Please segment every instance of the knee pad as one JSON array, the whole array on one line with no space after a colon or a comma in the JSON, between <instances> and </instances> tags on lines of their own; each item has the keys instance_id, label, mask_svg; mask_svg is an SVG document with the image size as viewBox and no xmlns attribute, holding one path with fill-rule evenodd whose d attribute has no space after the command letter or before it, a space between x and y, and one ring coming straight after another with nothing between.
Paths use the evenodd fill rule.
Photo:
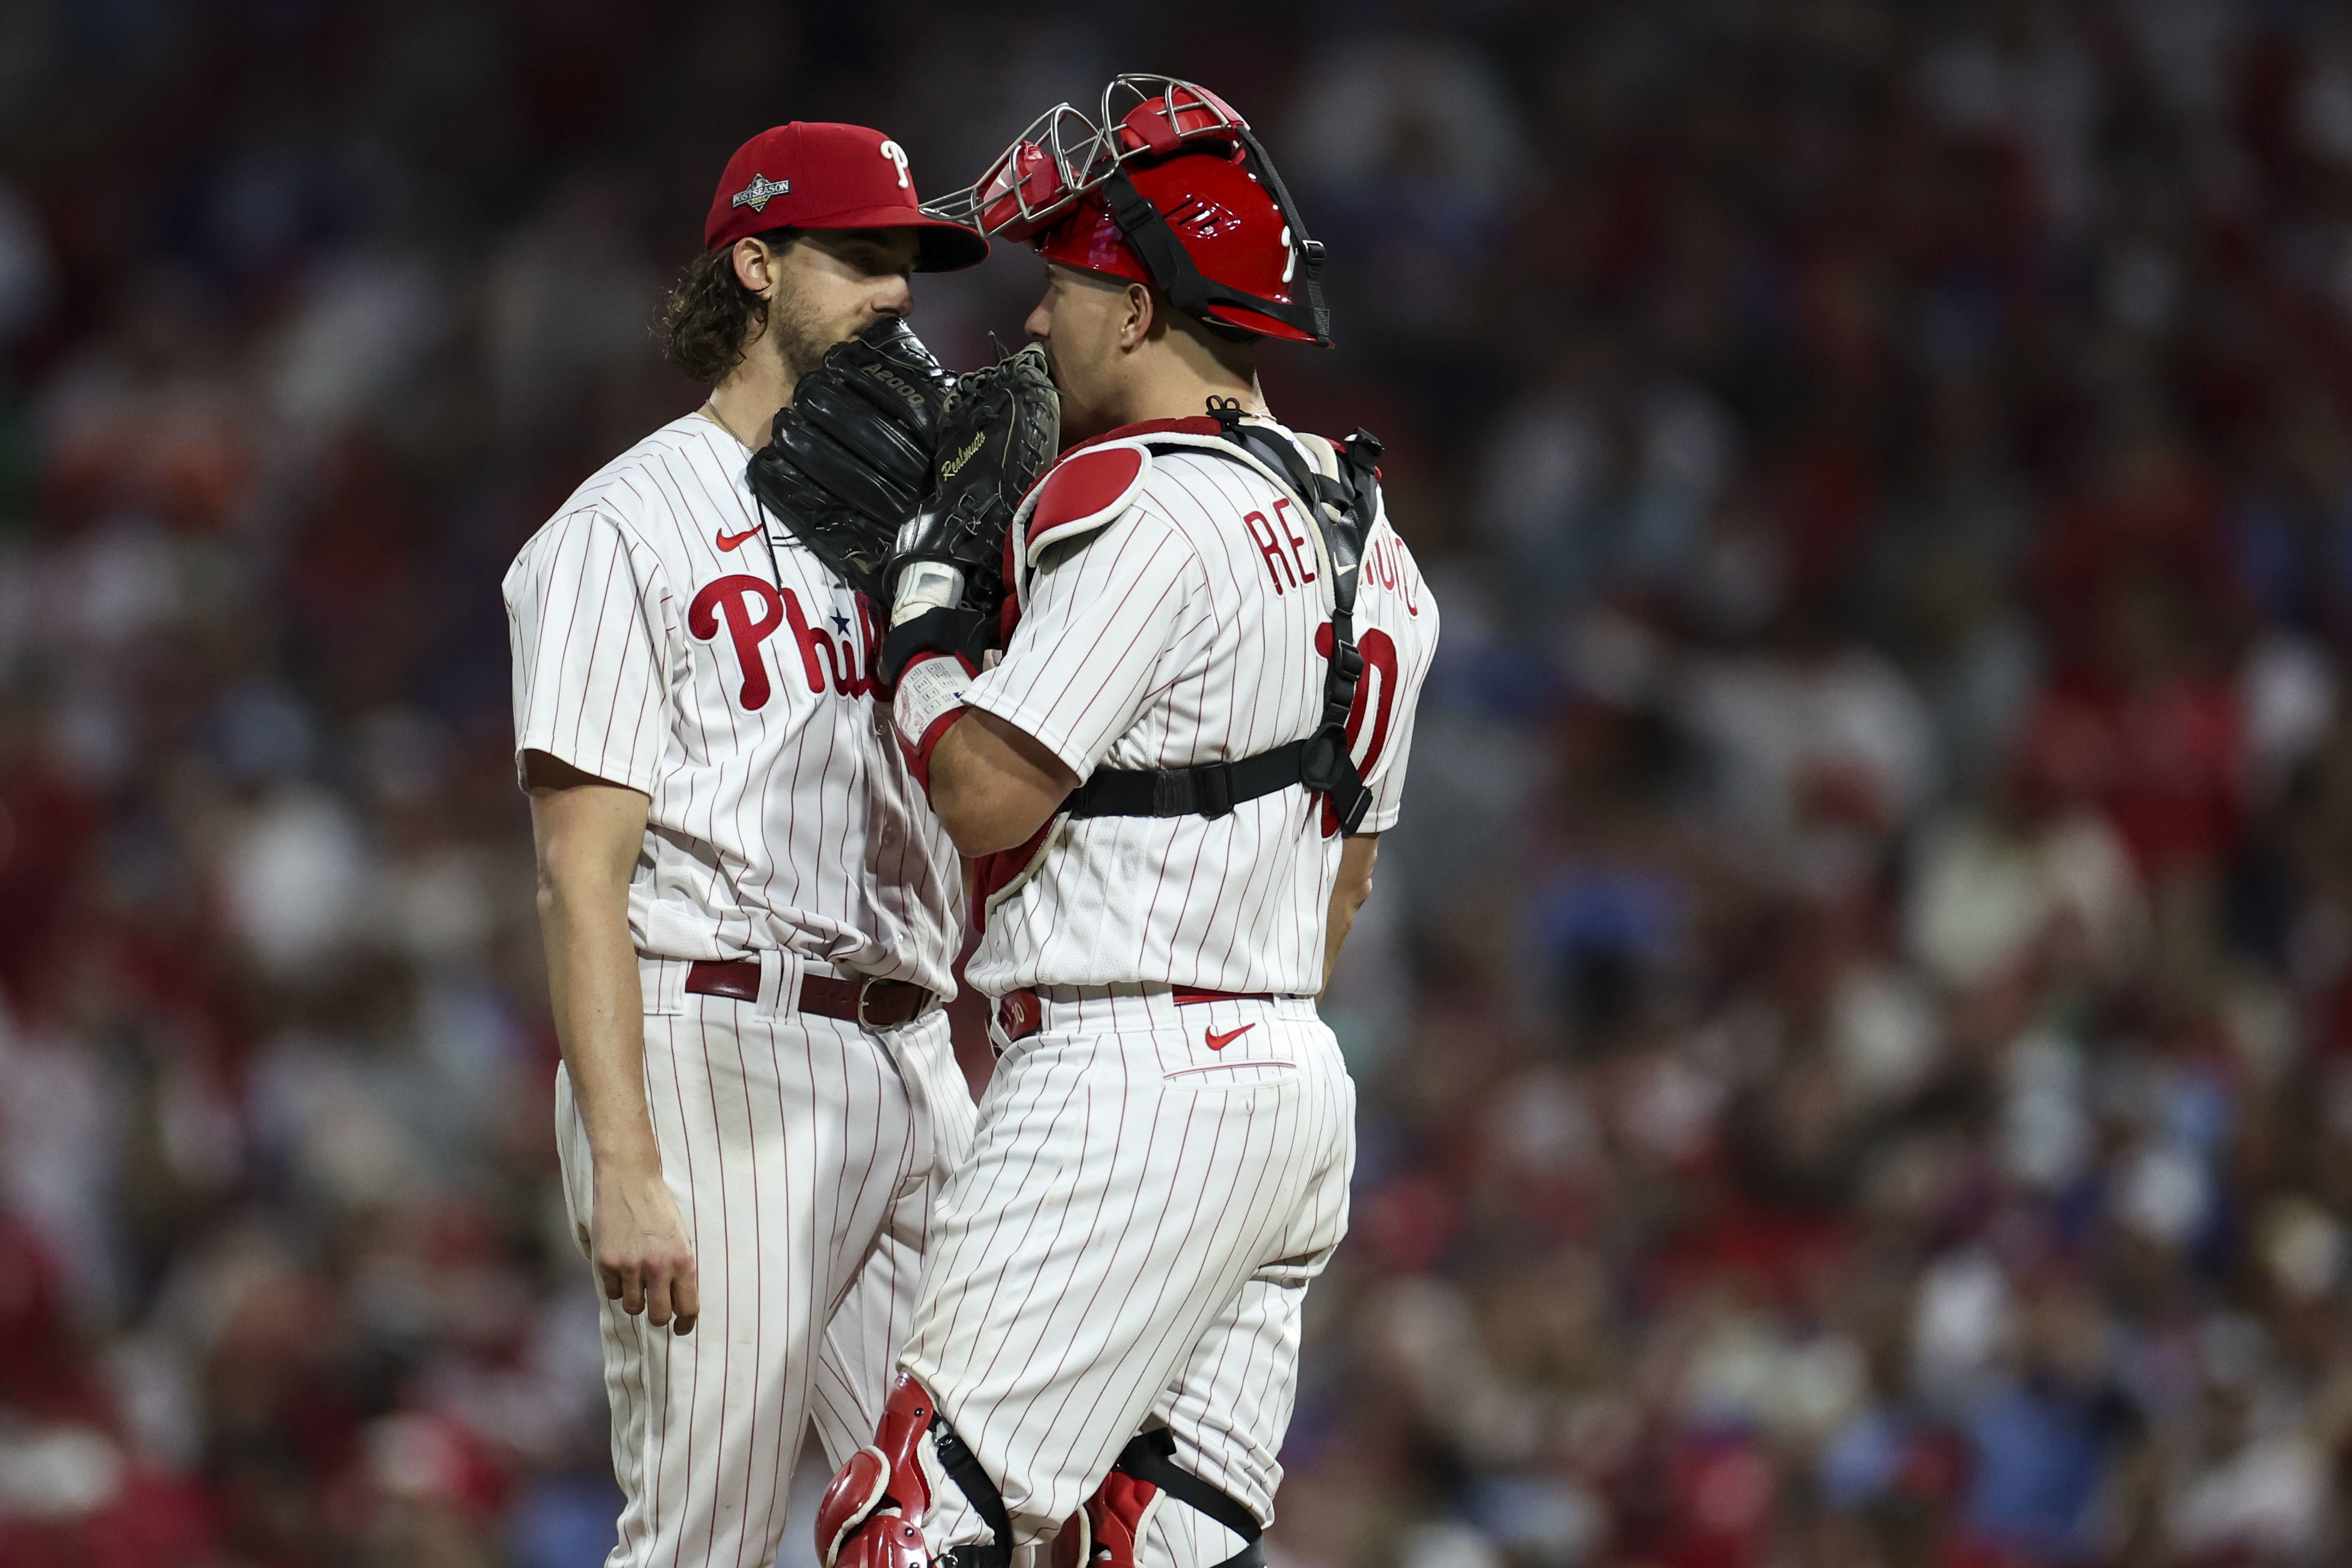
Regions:
<instances>
[{"instance_id":1,"label":"knee pad","mask_svg":"<svg viewBox=\"0 0 2352 1568\"><path fill-rule=\"evenodd\" d=\"M1172 1498L1203 1514L1245 1540L1244 1549L1214 1568L1265 1568L1261 1524L1246 1508L1221 1490L1173 1463L1174 1436L1165 1427L1138 1436L1124 1448L1103 1483L1055 1537L1053 1568L1136 1568L1136 1550L1162 1499Z\"/></svg>"},{"instance_id":2,"label":"knee pad","mask_svg":"<svg viewBox=\"0 0 2352 1568\"><path fill-rule=\"evenodd\" d=\"M929 1510L933 1488L922 1467L921 1445L936 1417L935 1405L918 1381L903 1374L891 1392L874 1442L853 1454L831 1481L818 1506L814 1531L818 1556L824 1568L926 1568L927 1555L916 1521Z\"/></svg>"},{"instance_id":3,"label":"knee pad","mask_svg":"<svg viewBox=\"0 0 2352 1568\"><path fill-rule=\"evenodd\" d=\"M1149 1527L1151 1516L1166 1495L1158 1487L1115 1469L1055 1536L1053 1548L1053 1568L1135 1568L1137 1545Z\"/></svg>"},{"instance_id":4,"label":"knee pad","mask_svg":"<svg viewBox=\"0 0 2352 1568\"><path fill-rule=\"evenodd\" d=\"M902 1373L893 1389L873 1442L852 1456L832 1480L818 1506L814 1530L816 1549L824 1568L926 1568L930 1561L918 1522L929 1510L940 1479L952 1480L990 1526L996 1539L988 1547L961 1547L950 1555L958 1568L1009 1568L1012 1546L1008 1517L1000 1493L916 1378Z\"/></svg>"}]
</instances>

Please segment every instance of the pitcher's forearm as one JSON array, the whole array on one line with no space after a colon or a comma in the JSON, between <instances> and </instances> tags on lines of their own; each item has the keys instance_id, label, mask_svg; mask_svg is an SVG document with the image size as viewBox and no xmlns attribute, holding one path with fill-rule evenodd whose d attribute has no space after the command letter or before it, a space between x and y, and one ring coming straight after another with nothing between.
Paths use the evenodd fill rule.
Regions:
<instances>
[{"instance_id":1,"label":"pitcher's forearm","mask_svg":"<svg viewBox=\"0 0 2352 1568\"><path fill-rule=\"evenodd\" d=\"M650 801L643 792L590 776L541 751L525 755L537 864L538 905L549 971L553 1022L599 1174L658 1172L659 1160L645 1097L642 988L627 917L631 880L643 843Z\"/></svg>"},{"instance_id":2,"label":"pitcher's forearm","mask_svg":"<svg viewBox=\"0 0 2352 1568\"><path fill-rule=\"evenodd\" d=\"M567 888L560 877L553 886L542 886L539 900L557 1036L596 1166L603 1173L659 1169L659 1160L645 1092L642 987L623 904L616 909L604 888Z\"/></svg>"}]
</instances>

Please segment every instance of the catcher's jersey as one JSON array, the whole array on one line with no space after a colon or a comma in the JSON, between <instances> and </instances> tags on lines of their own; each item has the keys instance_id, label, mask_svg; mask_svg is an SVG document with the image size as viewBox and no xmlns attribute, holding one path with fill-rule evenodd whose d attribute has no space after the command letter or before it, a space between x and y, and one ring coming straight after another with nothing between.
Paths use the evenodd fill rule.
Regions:
<instances>
[{"instance_id":1,"label":"catcher's jersey","mask_svg":"<svg viewBox=\"0 0 2352 1568\"><path fill-rule=\"evenodd\" d=\"M871 695L870 659L877 632L859 598L761 509L743 476L749 451L728 432L697 413L665 425L590 478L522 549L503 582L512 643L517 755L532 748L650 796L648 828L628 901L632 934L640 953L678 959L732 958L775 947L950 995L961 935L956 852L914 782Z\"/></svg>"},{"instance_id":2,"label":"catcher's jersey","mask_svg":"<svg viewBox=\"0 0 2352 1568\"><path fill-rule=\"evenodd\" d=\"M1197 420L1135 429L1073 451L1033 494L1019 519L1034 570L1023 584L1021 617L1000 664L971 681L963 700L1032 735L1085 780L1098 768L1151 769L1243 758L1308 735L1320 717L1327 661L1317 638L1331 613L1326 565L1289 490L1192 430ZM1055 819L1028 855L983 863L984 931L966 977L992 997L1027 986L1142 983L1238 992L1312 995L1322 988L1328 902L1337 879L1342 841L1322 800L1296 785L1208 817ZM1412 556L1381 509L1366 542L1353 624L1367 665L1349 725L1356 761L1374 798L1360 831L1382 832L1398 820L1417 699L1437 642L1439 613ZM1076 464L1108 469L1115 490L1127 447L1153 447L1132 490L1115 503L1101 482L1084 483ZM1054 510L1056 481L1105 507L1074 526Z\"/></svg>"}]
</instances>

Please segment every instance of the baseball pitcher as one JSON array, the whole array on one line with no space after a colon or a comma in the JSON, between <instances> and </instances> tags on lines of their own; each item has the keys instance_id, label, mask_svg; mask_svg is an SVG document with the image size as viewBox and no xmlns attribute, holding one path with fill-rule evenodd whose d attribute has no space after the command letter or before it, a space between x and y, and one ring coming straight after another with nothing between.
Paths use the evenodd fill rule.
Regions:
<instances>
[{"instance_id":1,"label":"baseball pitcher","mask_svg":"<svg viewBox=\"0 0 2352 1568\"><path fill-rule=\"evenodd\" d=\"M1049 1534L1063 1563L1255 1565L1281 1473L1276 1458L1292 1408L1303 1297L1346 1229L1354 1091L1314 1000L1370 884L1379 834L1397 821L1417 696L1437 641L1438 611L1384 511L1369 434L1336 444L1276 423L1259 393L1254 355L1265 339L1328 344L1315 244L1247 123L1206 89L1162 78L1119 78L1094 120L1064 105L1037 122L958 204L987 234L1031 241L1049 264L1045 298L1027 321L1076 444L1019 503L947 471L954 455L1021 421L1017 396L993 426L977 406L942 426L938 494L901 535L887 575L893 607L882 660L895 727L940 816L975 869L984 931L967 977L994 1000L998 1061L970 1155L940 1197L902 1372L873 1442L839 1470L816 1520L827 1564L994 1567Z\"/></svg>"},{"instance_id":2,"label":"baseball pitcher","mask_svg":"<svg viewBox=\"0 0 2352 1568\"><path fill-rule=\"evenodd\" d=\"M904 1333L937 1183L964 1151L973 1116L942 1011L960 938L958 863L872 700L873 618L835 559L803 543L811 518L857 502L895 524L925 490L947 379L905 327L910 273L975 264L986 241L920 212L903 151L877 131L798 121L763 132L734 153L709 213L706 256L688 272L664 320L670 357L714 390L700 409L657 430L590 478L522 549L507 576L519 768L530 802L554 1015L562 1051L555 1111L568 1208L604 1292L603 1345L614 1469L625 1500L611 1564L766 1564L781 1539L786 1488L811 1415L836 1461L872 1430ZM823 363L852 393L803 408L793 391Z\"/></svg>"}]
</instances>

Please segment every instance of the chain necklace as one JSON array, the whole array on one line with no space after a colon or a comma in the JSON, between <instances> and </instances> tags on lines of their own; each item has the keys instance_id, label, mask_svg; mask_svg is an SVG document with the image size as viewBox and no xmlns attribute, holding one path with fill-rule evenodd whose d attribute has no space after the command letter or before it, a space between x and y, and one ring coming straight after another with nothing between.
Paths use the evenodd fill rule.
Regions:
<instances>
[{"instance_id":1,"label":"chain necklace","mask_svg":"<svg viewBox=\"0 0 2352 1568\"><path fill-rule=\"evenodd\" d=\"M715 393L696 411L719 427L748 450L756 450L751 444L745 441L717 412Z\"/></svg>"}]
</instances>

